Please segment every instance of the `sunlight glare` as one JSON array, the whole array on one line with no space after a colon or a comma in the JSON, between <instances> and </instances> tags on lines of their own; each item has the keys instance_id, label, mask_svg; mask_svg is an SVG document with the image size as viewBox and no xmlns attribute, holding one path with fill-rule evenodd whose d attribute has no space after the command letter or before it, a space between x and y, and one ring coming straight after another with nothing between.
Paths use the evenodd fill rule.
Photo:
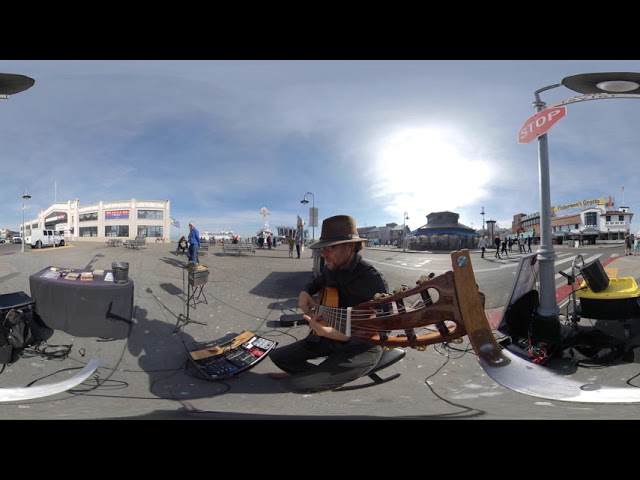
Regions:
<instances>
[{"instance_id":1,"label":"sunlight glare","mask_svg":"<svg viewBox=\"0 0 640 480\"><path fill-rule=\"evenodd\" d=\"M386 198L385 210L394 215L410 209L421 215L439 211L454 211L465 206L478 203L487 194L486 187L493 177L493 170L500 165L492 165L488 159L484 159L478 152L480 148L469 144L463 133L439 128L428 127L401 130L383 140L373 166L369 171L372 178L372 196Z\"/></svg>"}]
</instances>

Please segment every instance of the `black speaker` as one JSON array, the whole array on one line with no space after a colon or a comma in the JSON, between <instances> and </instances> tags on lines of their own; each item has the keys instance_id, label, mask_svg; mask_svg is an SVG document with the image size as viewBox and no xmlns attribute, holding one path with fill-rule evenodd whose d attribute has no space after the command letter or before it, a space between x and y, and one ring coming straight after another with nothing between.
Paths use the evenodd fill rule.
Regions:
<instances>
[{"instance_id":1,"label":"black speaker","mask_svg":"<svg viewBox=\"0 0 640 480\"><path fill-rule=\"evenodd\" d=\"M599 292L605 289L609 286L610 280L598 258L586 265L581 269L581 273L590 289L594 292Z\"/></svg>"},{"instance_id":2,"label":"black speaker","mask_svg":"<svg viewBox=\"0 0 640 480\"><path fill-rule=\"evenodd\" d=\"M11 345L7 344L7 345L0 346L0 365L11 363L12 359L12 357L13 349Z\"/></svg>"}]
</instances>

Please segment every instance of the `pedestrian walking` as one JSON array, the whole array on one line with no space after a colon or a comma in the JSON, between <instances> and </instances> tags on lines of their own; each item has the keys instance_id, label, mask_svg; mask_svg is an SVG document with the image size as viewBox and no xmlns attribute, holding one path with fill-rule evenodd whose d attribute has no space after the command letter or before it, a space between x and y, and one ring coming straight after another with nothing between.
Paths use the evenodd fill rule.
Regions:
<instances>
[{"instance_id":1,"label":"pedestrian walking","mask_svg":"<svg viewBox=\"0 0 640 480\"><path fill-rule=\"evenodd\" d=\"M486 236L484 236L480 239L478 247L481 248L481 258L485 258L485 251L488 245L488 240Z\"/></svg>"},{"instance_id":2,"label":"pedestrian walking","mask_svg":"<svg viewBox=\"0 0 640 480\"><path fill-rule=\"evenodd\" d=\"M500 244L501 248L501 253L502 253L508 257L507 245L507 241L506 238L504 239L502 239Z\"/></svg>"},{"instance_id":3,"label":"pedestrian walking","mask_svg":"<svg viewBox=\"0 0 640 480\"><path fill-rule=\"evenodd\" d=\"M297 254L297 258L300 259L301 253L301 238L300 234L297 234L295 240L295 245Z\"/></svg>"},{"instance_id":4,"label":"pedestrian walking","mask_svg":"<svg viewBox=\"0 0 640 480\"><path fill-rule=\"evenodd\" d=\"M289 258L293 258L293 251L295 244L295 240L293 236L289 236L287 240L288 241L289 251Z\"/></svg>"},{"instance_id":5,"label":"pedestrian walking","mask_svg":"<svg viewBox=\"0 0 640 480\"><path fill-rule=\"evenodd\" d=\"M501 240L499 236L497 234L494 240L494 244L496 248L495 258L501 259L500 258L500 250Z\"/></svg>"}]
</instances>

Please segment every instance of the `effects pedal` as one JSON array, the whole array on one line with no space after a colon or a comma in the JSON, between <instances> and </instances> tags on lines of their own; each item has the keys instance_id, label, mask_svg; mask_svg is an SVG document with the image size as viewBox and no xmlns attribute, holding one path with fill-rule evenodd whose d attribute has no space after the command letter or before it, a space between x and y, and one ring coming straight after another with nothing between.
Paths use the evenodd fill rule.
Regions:
<instances>
[{"instance_id":1,"label":"effects pedal","mask_svg":"<svg viewBox=\"0 0 640 480\"><path fill-rule=\"evenodd\" d=\"M227 341L214 341L205 343L205 348L189 352L190 359L202 375L211 380L221 380L238 374L251 368L267 356L270 351L277 346L277 342L258 336L251 332L246 331Z\"/></svg>"}]
</instances>

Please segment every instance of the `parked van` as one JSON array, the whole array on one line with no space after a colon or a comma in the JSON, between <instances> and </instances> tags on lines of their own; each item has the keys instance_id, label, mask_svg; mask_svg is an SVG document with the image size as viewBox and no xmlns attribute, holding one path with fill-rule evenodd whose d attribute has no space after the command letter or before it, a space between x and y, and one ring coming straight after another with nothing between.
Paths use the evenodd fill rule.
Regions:
<instances>
[{"instance_id":1,"label":"parked van","mask_svg":"<svg viewBox=\"0 0 640 480\"><path fill-rule=\"evenodd\" d=\"M65 246L65 241L61 233L53 230L41 229L32 230L31 234L25 237L25 244L31 245L31 248L39 248L50 246L61 246Z\"/></svg>"}]
</instances>

